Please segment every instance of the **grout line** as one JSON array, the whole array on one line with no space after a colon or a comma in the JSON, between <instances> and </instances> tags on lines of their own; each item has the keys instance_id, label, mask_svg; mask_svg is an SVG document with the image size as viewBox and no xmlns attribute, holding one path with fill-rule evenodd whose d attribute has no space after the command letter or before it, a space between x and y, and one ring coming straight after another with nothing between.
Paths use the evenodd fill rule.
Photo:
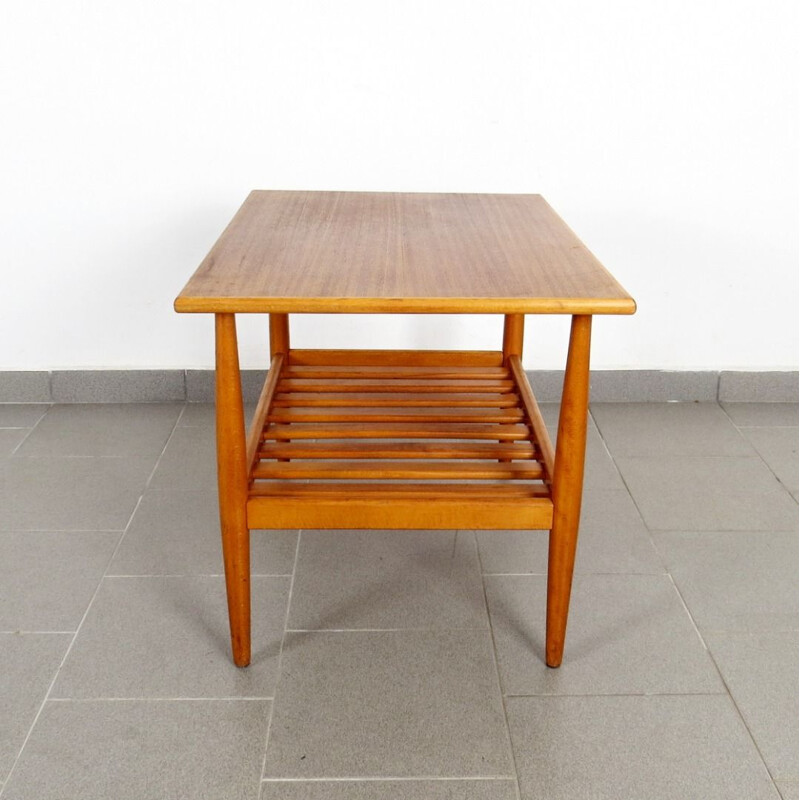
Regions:
<instances>
[{"instance_id":1,"label":"grout line","mask_svg":"<svg viewBox=\"0 0 800 800\"><path fill-rule=\"evenodd\" d=\"M154 578L225 578L224 573L163 573L141 574L128 574L106 573L103 577L119 579ZM251 573L251 578L290 578L292 574L286 573L272 574L270 573Z\"/></svg>"},{"instance_id":2,"label":"grout line","mask_svg":"<svg viewBox=\"0 0 800 800\"><path fill-rule=\"evenodd\" d=\"M653 536L653 532L647 524L636 500L618 466L614 457L607 444L600 428L596 425L602 442L612 461L625 487L641 518L650 539L652 545L665 569L665 572L673 586L683 606L700 641L714 666L725 689L725 693L735 708L760 758L767 775L772 779L765 760L752 732L747 724L741 711L735 701L728 685L716 661L696 623L675 581L664 556L656 545ZM718 398L716 403L723 411L742 437L744 439L743 435L725 410ZM763 460L756 450L756 455Z\"/></svg>"},{"instance_id":3,"label":"grout line","mask_svg":"<svg viewBox=\"0 0 800 800\"><path fill-rule=\"evenodd\" d=\"M161 452L157 458L143 489L143 494L149 487L166 450L173 438L180 424L180 422L186 411L186 404L183 402L181 410L176 419L163 447Z\"/></svg>"},{"instance_id":4,"label":"grout line","mask_svg":"<svg viewBox=\"0 0 800 800\"><path fill-rule=\"evenodd\" d=\"M100 578L84 613L60 662L50 683L43 699L9 771L0 793L1 798L20 759L38 721L49 699L60 673L70 654L85 621L99 592L105 576L105 572L115 556L120 546L125 534L142 500L141 495L136 503L134 508L129 517L127 525L120 535L117 543L107 562L103 574Z\"/></svg>"},{"instance_id":5,"label":"grout line","mask_svg":"<svg viewBox=\"0 0 800 800\"><path fill-rule=\"evenodd\" d=\"M11 451L8 456L9 459L14 456L20 448L31 435L35 429L36 425L34 426L28 429L27 428L27 432L20 441Z\"/></svg>"},{"instance_id":6,"label":"grout line","mask_svg":"<svg viewBox=\"0 0 800 800\"><path fill-rule=\"evenodd\" d=\"M31 635L74 635L76 631L74 630L38 630L16 629L4 629L0 631L0 635L18 635L22 636Z\"/></svg>"},{"instance_id":7,"label":"grout line","mask_svg":"<svg viewBox=\"0 0 800 800\"><path fill-rule=\"evenodd\" d=\"M645 521L637 502L618 466L598 426L602 442L612 461L626 489L640 516L654 548L684 608L699 639L709 656L725 689L725 693L730 699L751 739L767 774L774 782L760 748L753 734L736 702L724 677L714 657L696 623L675 581L664 556L656 545L653 536L653 531ZM754 451L756 457L766 464L762 456L746 439L717 396L717 404L743 439ZM782 483L778 481L779 485L788 491Z\"/></svg>"},{"instance_id":8,"label":"grout line","mask_svg":"<svg viewBox=\"0 0 800 800\"><path fill-rule=\"evenodd\" d=\"M275 676L275 681L266 732L264 749L264 753L260 775L260 780L264 780L264 772L266 767L267 753L272 723L277 695L278 684L280 680L283 650L287 632L289 632L288 626L288 622L292 599L300 545L302 534L302 528L297 533L297 540L292 572L287 600L287 604L284 619L284 629L278 655Z\"/></svg>"},{"instance_id":9,"label":"grout line","mask_svg":"<svg viewBox=\"0 0 800 800\"><path fill-rule=\"evenodd\" d=\"M99 580L90 600L48 688L44 698L31 724L8 774L0 794L2 796L10 778L19 761L57 681L61 670L69 657L77 638L99 592L106 574L122 543L134 517L143 499L146 490L164 453L169 442L173 436L178 423L185 410L185 403L177 418L161 452L137 500L125 526L121 532L115 547L107 561L102 575Z\"/></svg>"},{"instance_id":10,"label":"grout line","mask_svg":"<svg viewBox=\"0 0 800 800\"><path fill-rule=\"evenodd\" d=\"M185 701L200 702L229 701L272 701L272 696L234 696L172 697L144 696L132 696L128 697L88 697L66 698L50 698L49 703L81 703L104 702L181 702Z\"/></svg>"},{"instance_id":11,"label":"grout line","mask_svg":"<svg viewBox=\"0 0 800 800\"><path fill-rule=\"evenodd\" d=\"M740 430L750 430L757 429L755 430L769 429L790 430L794 430L798 428L798 425L751 425L739 424L734 422L733 424Z\"/></svg>"},{"instance_id":12,"label":"grout line","mask_svg":"<svg viewBox=\"0 0 800 800\"><path fill-rule=\"evenodd\" d=\"M691 622L717 673L721 682L725 689L725 696L727 696L735 709L759 756L763 767L768 776L773 783L775 779L770 772L761 749L753 733L736 701L724 676L716 660L705 639L696 624L692 615L687 606L679 589L675 583L671 573L667 572L683 605L689 615Z\"/></svg>"},{"instance_id":13,"label":"grout line","mask_svg":"<svg viewBox=\"0 0 800 800\"><path fill-rule=\"evenodd\" d=\"M393 776L360 776L312 777L294 778L290 777L274 778L262 778L261 783L302 783L343 782L407 782L458 781L464 782L469 781L515 781L513 776L440 776L435 775L409 776Z\"/></svg>"},{"instance_id":14,"label":"grout line","mask_svg":"<svg viewBox=\"0 0 800 800\"><path fill-rule=\"evenodd\" d=\"M502 708L508 747L514 778L517 800L521 800L521 792L518 769L510 729L506 700L499 668L497 652L497 646L489 606L486 588L486 582L483 575L483 566L477 533L473 531L474 540L478 563L478 568L481 574L481 584L485 610L489 628L492 658L495 669L495 675Z\"/></svg>"},{"instance_id":15,"label":"grout line","mask_svg":"<svg viewBox=\"0 0 800 800\"><path fill-rule=\"evenodd\" d=\"M525 694L507 694L506 698L529 699L551 699L555 700L563 698L604 698L627 697L719 697L728 695L725 691L719 691L715 692L626 692L592 693Z\"/></svg>"},{"instance_id":16,"label":"grout line","mask_svg":"<svg viewBox=\"0 0 800 800\"><path fill-rule=\"evenodd\" d=\"M791 489L783 483L758 449L746 438L741 428L794 428L798 426L738 426L724 407L720 403L720 407L732 424L736 429L743 441L747 443L748 445L773 476L779 486L783 488L797 503L797 499L793 497Z\"/></svg>"},{"instance_id":17,"label":"grout line","mask_svg":"<svg viewBox=\"0 0 800 800\"><path fill-rule=\"evenodd\" d=\"M487 626L467 626L419 627L383 628L357 628L349 629L345 628L331 629L286 629L286 633L354 633L413 632L418 633L425 632L434 633L438 632L463 631L485 631Z\"/></svg>"},{"instance_id":18,"label":"grout line","mask_svg":"<svg viewBox=\"0 0 800 800\"><path fill-rule=\"evenodd\" d=\"M574 570L574 577L583 576L663 576L664 571L654 572L653 571L643 572L628 571L622 572L596 572L592 571ZM525 572L521 573L501 572L487 572L482 574L485 577L547 577L547 572Z\"/></svg>"},{"instance_id":19,"label":"grout line","mask_svg":"<svg viewBox=\"0 0 800 800\"><path fill-rule=\"evenodd\" d=\"M599 426L594 418L590 408L589 413L595 423L603 448L608 455L638 515L651 546L657 557L664 568L664 572L669 574L665 558L662 555L653 537L653 531L647 523L643 513L627 482L618 465L614 456L605 439Z\"/></svg>"},{"instance_id":20,"label":"grout line","mask_svg":"<svg viewBox=\"0 0 800 800\"><path fill-rule=\"evenodd\" d=\"M50 403L42 415L35 421L33 425L28 428L28 432L11 452L9 457L14 456L36 429L40 423L47 415L53 407L53 403Z\"/></svg>"}]
</instances>

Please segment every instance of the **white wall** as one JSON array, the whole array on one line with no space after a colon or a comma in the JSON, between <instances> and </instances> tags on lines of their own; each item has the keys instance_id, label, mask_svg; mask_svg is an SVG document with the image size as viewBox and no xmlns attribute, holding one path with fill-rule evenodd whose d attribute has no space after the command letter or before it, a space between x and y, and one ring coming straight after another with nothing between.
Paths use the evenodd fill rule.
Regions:
<instances>
[{"instance_id":1,"label":"white wall","mask_svg":"<svg viewBox=\"0 0 800 800\"><path fill-rule=\"evenodd\" d=\"M466 2L462 0L194 0L50 0L0 4L0 222L2 228L0 369L202 367L212 364L212 320L172 313L172 300L251 188L521 192L541 192L639 302L637 316L596 320L594 368L745 369L797 368L797 20L794 0L751 2L596 0ZM339 327L328 319L300 318L295 325L295 344L494 347L501 329L495 318L359 318ZM531 320L527 333L527 367L560 366L567 320ZM249 318L240 325L244 366L258 366L266 356L264 318Z\"/></svg>"}]
</instances>

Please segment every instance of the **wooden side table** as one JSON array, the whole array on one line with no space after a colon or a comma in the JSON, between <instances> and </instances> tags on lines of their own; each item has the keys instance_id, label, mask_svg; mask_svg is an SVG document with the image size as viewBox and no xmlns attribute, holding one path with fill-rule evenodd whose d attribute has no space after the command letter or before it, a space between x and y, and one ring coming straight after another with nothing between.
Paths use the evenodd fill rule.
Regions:
<instances>
[{"instance_id":1,"label":"wooden side table","mask_svg":"<svg viewBox=\"0 0 800 800\"><path fill-rule=\"evenodd\" d=\"M253 191L176 300L176 311L214 313L216 334L216 423L220 513L233 657L239 667L250 661L249 530L282 528L549 529L546 663L557 668L562 660L582 495L589 388L590 331L593 314L633 314L636 304L539 195L507 195ZM505 315L502 349L490 351L291 349L288 314L307 313L494 313ZM521 363L525 314L570 314L572 323L555 451ZM249 432L245 431L235 321L236 313L269 313L271 364Z\"/></svg>"}]
</instances>

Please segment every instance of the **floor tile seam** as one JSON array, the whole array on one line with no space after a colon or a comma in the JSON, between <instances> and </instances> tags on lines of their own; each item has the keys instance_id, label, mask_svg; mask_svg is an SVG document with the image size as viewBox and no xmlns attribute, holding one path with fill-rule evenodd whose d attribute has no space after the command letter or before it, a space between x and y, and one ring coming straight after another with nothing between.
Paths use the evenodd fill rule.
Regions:
<instances>
[{"instance_id":1,"label":"floor tile seam","mask_svg":"<svg viewBox=\"0 0 800 800\"><path fill-rule=\"evenodd\" d=\"M657 534L686 534L703 536L721 534L727 536L735 536L742 535L759 536L771 534L781 534L797 536L798 532L796 528L781 528L757 530L739 529L733 529L729 528L710 530L702 530L682 529L678 527L674 527L669 529L656 529Z\"/></svg>"},{"instance_id":2,"label":"floor tile seam","mask_svg":"<svg viewBox=\"0 0 800 800\"><path fill-rule=\"evenodd\" d=\"M763 625L756 630L741 628L728 628L704 627L704 633L708 635L714 635L757 636L787 635L800 633L800 628L796 625L793 627L787 627L765 628ZM776 614L787 614L792 613L794 617L797 617L797 612L772 612Z\"/></svg>"},{"instance_id":3,"label":"floor tile seam","mask_svg":"<svg viewBox=\"0 0 800 800\"><path fill-rule=\"evenodd\" d=\"M671 572L668 570L666 574L674 591L677 596L686 615L690 621L695 633L705 650L710 653L708 646L701 631L678 586Z\"/></svg>"},{"instance_id":4,"label":"floor tile seam","mask_svg":"<svg viewBox=\"0 0 800 800\"><path fill-rule=\"evenodd\" d=\"M104 577L109 578L132 579L143 578L225 578L224 573L158 573L136 574L107 573ZM252 572L250 578L291 578L291 573L258 573Z\"/></svg>"},{"instance_id":5,"label":"floor tile seam","mask_svg":"<svg viewBox=\"0 0 800 800\"><path fill-rule=\"evenodd\" d=\"M726 696L728 697L748 735L761 761L763 767L771 781L772 777L763 754L749 725L748 725L742 712L734 698L729 685L725 679L724 675L705 638L695 621L693 616L686 603L684 598L671 573L668 573L669 577L680 600L690 619L695 630L713 665L717 672L720 681L725 690Z\"/></svg>"},{"instance_id":6,"label":"floor tile seam","mask_svg":"<svg viewBox=\"0 0 800 800\"><path fill-rule=\"evenodd\" d=\"M27 432L23 437L11 451L8 455L9 458L15 457L20 458L16 454L26 441L32 435L40 420L44 418L44 414L33 426L20 428L27 431ZM15 430L21 429L17 428Z\"/></svg>"},{"instance_id":7,"label":"floor tile seam","mask_svg":"<svg viewBox=\"0 0 800 800\"><path fill-rule=\"evenodd\" d=\"M6 529L0 527L0 533L17 533L22 534L45 533L55 533L69 535L77 533L98 533L121 534L125 533L127 527L127 523L126 526L121 528L114 528L106 527L94 529L84 527L74 529L54 528L42 528L40 527L28 529L20 528L19 526Z\"/></svg>"},{"instance_id":8,"label":"floor tile seam","mask_svg":"<svg viewBox=\"0 0 800 800\"><path fill-rule=\"evenodd\" d=\"M165 441L160 454L156 458L148 477L140 493L126 524L122 530L122 534L110 558L106 564L99 584L89 604L91 606L103 580L109 577L108 572L130 528L132 522L143 500L145 494L150 484L167 447L173 436L180 420L185 411L185 402L174 422L171 430ZM76 632L75 636L76 638L83 622L83 618ZM72 647L71 643L68 653Z\"/></svg>"},{"instance_id":9,"label":"floor tile seam","mask_svg":"<svg viewBox=\"0 0 800 800\"><path fill-rule=\"evenodd\" d=\"M653 535L653 530L648 524L640 506L629 486L628 482L619 467L615 458L595 421L595 425L600 433L600 437L604 447L631 501L642 524L643 528L647 533L648 540L665 572L669 573L668 567L665 559L657 547Z\"/></svg>"},{"instance_id":10,"label":"floor tile seam","mask_svg":"<svg viewBox=\"0 0 800 800\"><path fill-rule=\"evenodd\" d=\"M74 635L76 631L74 630L52 630L4 629L0 629L0 635L19 635L23 636L30 635Z\"/></svg>"},{"instance_id":11,"label":"floor tile seam","mask_svg":"<svg viewBox=\"0 0 800 800\"><path fill-rule=\"evenodd\" d=\"M285 633L290 634L329 634L350 633L363 634L386 633L435 633L440 634L444 632L485 632L488 628L488 624L484 626L444 626L377 628L338 628L334 629L296 628L286 628Z\"/></svg>"},{"instance_id":12,"label":"floor tile seam","mask_svg":"<svg viewBox=\"0 0 800 800\"><path fill-rule=\"evenodd\" d=\"M37 711L19 750L6 777L6 782L0 792L1 799L9 780L12 776L37 723L48 701L62 669L70 654L85 621L88 616L102 585L106 571L113 560L120 547L125 535L141 502L143 495L140 495L129 517L125 527L121 532L117 542L107 561L103 571L78 625L48 687L44 697Z\"/></svg>"},{"instance_id":13,"label":"floor tile seam","mask_svg":"<svg viewBox=\"0 0 800 800\"><path fill-rule=\"evenodd\" d=\"M756 446L749 441L740 428L732 419L726 410L722 407L723 411L733 424L743 441L747 442L750 447L752 448L756 455L773 476L778 484L791 496L791 489L783 483ZM740 426L743 427L774 427L772 426ZM774 426L777 427L787 427L794 428L798 426Z\"/></svg>"},{"instance_id":14,"label":"floor tile seam","mask_svg":"<svg viewBox=\"0 0 800 800\"><path fill-rule=\"evenodd\" d=\"M496 639L492 622L487 593L486 583L483 573L483 563L477 533L473 531L474 536L479 570L481 574L481 584L484 607L488 623L491 651L497 689L499 693L505 728L507 743L514 779L516 796L516 800L522 800L518 766L514 750L502 679L500 673Z\"/></svg>"},{"instance_id":15,"label":"floor tile seam","mask_svg":"<svg viewBox=\"0 0 800 800\"><path fill-rule=\"evenodd\" d=\"M750 726L749 725L739 705L736 701L712 651L709 649L709 655L726 689L727 694L734 709L741 723L748 735L760 759L767 776L774 785L776 778L770 771L763 753Z\"/></svg>"},{"instance_id":16,"label":"floor tile seam","mask_svg":"<svg viewBox=\"0 0 800 800\"><path fill-rule=\"evenodd\" d=\"M17 455L16 450L8 457L18 461L26 460L33 461L93 460L126 461L137 459L144 460L153 458L153 455L143 454L112 455L102 454L90 454L86 455L78 454ZM21 446L28 437L27 436L19 446ZM154 457L160 459L160 455Z\"/></svg>"},{"instance_id":17,"label":"floor tile seam","mask_svg":"<svg viewBox=\"0 0 800 800\"><path fill-rule=\"evenodd\" d=\"M740 454L736 455L719 455L713 454L709 455L687 454L678 454L632 455L620 454L618 457L622 459L639 461L644 460L655 460L662 461L670 459L684 461L717 461L719 462L733 460L763 461L763 457L753 447L753 455L747 455ZM616 467L616 460L613 455L612 457Z\"/></svg>"},{"instance_id":18,"label":"floor tile seam","mask_svg":"<svg viewBox=\"0 0 800 800\"><path fill-rule=\"evenodd\" d=\"M663 576L666 570L655 572L600 572L577 570L577 568L574 572L575 577L582 576L599 576L620 577L633 576L644 577L653 576L651 577ZM519 573L501 572L482 573L484 577L547 577L547 572L523 572Z\"/></svg>"},{"instance_id":19,"label":"floor tile seam","mask_svg":"<svg viewBox=\"0 0 800 800\"><path fill-rule=\"evenodd\" d=\"M504 695L508 700L525 699L550 699L573 698L628 698L637 697L641 698L660 697L683 697L694 698L705 697L709 698L722 697L730 697L729 692L723 688L715 692L707 691L693 691L623 692L573 692L559 693L555 692L545 693L512 693Z\"/></svg>"},{"instance_id":20,"label":"floor tile seam","mask_svg":"<svg viewBox=\"0 0 800 800\"><path fill-rule=\"evenodd\" d=\"M283 624L283 628L276 666L273 693L265 735L261 770L259 778L260 782L264 781L268 749L278 690L281 675L282 659L287 632L288 623L295 582L300 547L303 530L299 529L297 533L297 538L292 570Z\"/></svg>"},{"instance_id":21,"label":"floor tile seam","mask_svg":"<svg viewBox=\"0 0 800 800\"><path fill-rule=\"evenodd\" d=\"M151 484L154 476L168 447L174 436L181 420L186 411L186 404L183 403L180 411L164 444L160 453L157 457L154 465L145 483L142 493L144 494Z\"/></svg>"},{"instance_id":22,"label":"floor tile seam","mask_svg":"<svg viewBox=\"0 0 800 800\"><path fill-rule=\"evenodd\" d=\"M135 702L206 702L227 701L265 702L274 700L272 696L238 696L234 695L210 696L193 696L181 697L144 695L138 696L90 697L49 697L49 703L76 703Z\"/></svg>"},{"instance_id":23,"label":"floor tile seam","mask_svg":"<svg viewBox=\"0 0 800 800\"><path fill-rule=\"evenodd\" d=\"M717 401L719 402L717 403L723 412L737 430L748 427L798 427L796 426L753 426L743 425L736 422L731 415L725 405L726 402L730 405L730 401Z\"/></svg>"},{"instance_id":24,"label":"floor tile seam","mask_svg":"<svg viewBox=\"0 0 800 800\"><path fill-rule=\"evenodd\" d=\"M797 430L800 426L800 425L782 425L778 424L772 425L745 425L741 424L736 426L741 430L751 430L755 429L760 430L767 429L790 430Z\"/></svg>"},{"instance_id":25,"label":"floor tile seam","mask_svg":"<svg viewBox=\"0 0 800 800\"><path fill-rule=\"evenodd\" d=\"M426 782L439 781L444 782L459 781L463 782L474 781L502 781L506 782L515 781L514 776L462 776L458 775L452 776L431 775L409 776L338 776L316 777L284 777L262 778L261 783L311 783L362 782Z\"/></svg>"}]
</instances>

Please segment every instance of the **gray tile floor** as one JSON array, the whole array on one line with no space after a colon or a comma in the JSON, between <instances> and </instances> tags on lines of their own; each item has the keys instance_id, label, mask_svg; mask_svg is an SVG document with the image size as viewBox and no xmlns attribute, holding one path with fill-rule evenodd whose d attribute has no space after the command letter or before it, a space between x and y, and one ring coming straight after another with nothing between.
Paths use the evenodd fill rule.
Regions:
<instances>
[{"instance_id":1,"label":"gray tile floor","mask_svg":"<svg viewBox=\"0 0 800 800\"><path fill-rule=\"evenodd\" d=\"M229 661L224 585L218 541L211 408L185 405L0 405L0 797L4 800L71 798L248 798L252 800L502 800L627 798L724 800L798 797L797 404L595 404L589 434L584 512L564 665L555 671L543 666L546 536L543 532L274 531L252 537L254 657L251 668L239 671ZM546 407L551 426L557 409Z\"/></svg>"}]
</instances>

